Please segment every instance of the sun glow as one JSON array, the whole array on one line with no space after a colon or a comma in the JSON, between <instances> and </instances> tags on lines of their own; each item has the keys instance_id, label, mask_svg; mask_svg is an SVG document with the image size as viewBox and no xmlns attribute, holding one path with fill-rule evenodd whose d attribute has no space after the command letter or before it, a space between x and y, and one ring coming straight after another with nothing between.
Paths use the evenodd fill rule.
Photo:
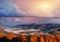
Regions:
<instances>
[{"instance_id":1,"label":"sun glow","mask_svg":"<svg viewBox=\"0 0 60 42\"><path fill-rule=\"evenodd\" d=\"M45 11L53 10L51 9L54 7L53 4L49 3L40 3L40 5L38 5L39 9Z\"/></svg>"},{"instance_id":2,"label":"sun glow","mask_svg":"<svg viewBox=\"0 0 60 42\"><path fill-rule=\"evenodd\" d=\"M54 14L52 13L54 8L54 4L46 2L38 2L40 3L35 3L37 4L33 5L32 4L33 8L31 8L30 12L28 12L36 16L41 16L41 17L45 16L50 17L54 17Z\"/></svg>"},{"instance_id":3,"label":"sun glow","mask_svg":"<svg viewBox=\"0 0 60 42\"><path fill-rule=\"evenodd\" d=\"M47 4L43 4L40 6L44 9L48 9L51 8L51 5Z\"/></svg>"},{"instance_id":4,"label":"sun glow","mask_svg":"<svg viewBox=\"0 0 60 42\"><path fill-rule=\"evenodd\" d=\"M53 12L56 7L57 3L57 2L53 0L47 1L49 0L46 0L42 1L22 1L18 3L19 2L16 3L18 7L20 7L22 11L23 9L23 13L24 11L26 15L36 16L43 17L48 17L46 16L51 17L55 16L54 15L54 13ZM21 4L22 4L22 5L21 6Z\"/></svg>"}]
</instances>

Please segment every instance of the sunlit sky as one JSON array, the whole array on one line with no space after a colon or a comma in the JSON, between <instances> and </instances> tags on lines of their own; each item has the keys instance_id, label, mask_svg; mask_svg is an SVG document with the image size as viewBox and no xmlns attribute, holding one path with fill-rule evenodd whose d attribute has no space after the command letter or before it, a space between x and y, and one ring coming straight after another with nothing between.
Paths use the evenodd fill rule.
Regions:
<instances>
[{"instance_id":1,"label":"sunlit sky","mask_svg":"<svg viewBox=\"0 0 60 42\"><path fill-rule=\"evenodd\" d=\"M16 4L16 6L20 9L27 15L37 16L42 17L59 17L60 11L59 13L60 7L59 9L60 5L60 0L18 0L14 1L14 4Z\"/></svg>"},{"instance_id":2,"label":"sunlit sky","mask_svg":"<svg viewBox=\"0 0 60 42\"><path fill-rule=\"evenodd\" d=\"M0 2L0 16L3 15L21 15L19 16L23 15L26 16L24 15L28 16L32 16L45 17L60 17L59 14L60 16L60 0L0 0L1 4ZM1 9L1 7L2 7L2 8Z\"/></svg>"},{"instance_id":3,"label":"sunlit sky","mask_svg":"<svg viewBox=\"0 0 60 42\"><path fill-rule=\"evenodd\" d=\"M58 8L60 3L59 4L59 0L16 0L15 3L17 6L18 7L27 14L35 16L43 17L53 17L57 16L58 18L59 14L58 16L59 12L58 15L56 12L60 11L59 10L59 8ZM56 11L57 8L58 10ZM46 15L47 15L48 16L46 16Z\"/></svg>"},{"instance_id":4,"label":"sunlit sky","mask_svg":"<svg viewBox=\"0 0 60 42\"><path fill-rule=\"evenodd\" d=\"M3 25L11 25L12 24L12 25L19 24L19 23L37 23L38 22L39 23L42 23L38 21L42 21L42 22L46 23L46 20L47 22L49 21L49 22L54 22L55 23L56 22L60 23L59 21L60 21L59 19L58 20L55 20L55 19L43 19L41 20L41 18L40 19L37 19L36 17L46 17L46 18L60 17L60 0L0 0L0 24L3 24ZM15 16L16 17L20 16L21 18L9 18L7 19L7 18L3 18L3 17L7 17L7 16L9 17L10 15L11 17ZM35 18L32 18L30 17L30 18L28 18L29 16L35 17ZM26 16L23 18L21 16ZM33 21L31 21L32 19ZM2 17L2 16L4 16ZM8 20L8 19L10 19ZM28 16L28 17L27 16ZM27 17L27 18L26 17ZM22 18L22 19L21 19ZM43 21L42 21L43 20ZM15 22L14 22L15 21Z\"/></svg>"}]
</instances>

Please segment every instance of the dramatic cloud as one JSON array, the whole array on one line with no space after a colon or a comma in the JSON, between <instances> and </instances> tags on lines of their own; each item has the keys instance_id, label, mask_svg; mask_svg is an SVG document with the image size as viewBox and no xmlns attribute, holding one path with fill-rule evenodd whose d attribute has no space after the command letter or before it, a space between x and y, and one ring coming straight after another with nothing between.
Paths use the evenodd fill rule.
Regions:
<instances>
[{"instance_id":1,"label":"dramatic cloud","mask_svg":"<svg viewBox=\"0 0 60 42\"><path fill-rule=\"evenodd\" d=\"M24 16L25 15L22 10L21 10L14 4L12 4L12 0L6 0L4 1L5 0L1 1L0 8L0 17L3 16Z\"/></svg>"},{"instance_id":2,"label":"dramatic cloud","mask_svg":"<svg viewBox=\"0 0 60 42\"><path fill-rule=\"evenodd\" d=\"M60 17L60 0L0 0L0 25L3 25L3 26L14 26L18 24L31 24L31 23L60 23L59 21L60 21L60 19L53 19L53 17ZM17 18L18 16L20 16L19 18ZM45 18L41 18L41 17L45 17ZM2 16L5 16L5 17L2 17ZM7 15L9 18L7 18ZM24 16L24 17L21 17L21 16ZM48 19L46 19L47 17ZM49 18L51 18L50 20ZM11 17L10 16L11 16ZM16 16L17 16L17 17ZM14 17L14 18L13 18ZM40 18L39 17L40 17ZM49 18L48 17L49 17Z\"/></svg>"},{"instance_id":3,"label":"dramatic cloud","mask_svg":"<svg viewBox=\"0 0 60 42\"><path fill-rule=\"evenodd\" d=\"M60 0L14 0L14 3L19 7L21 7L19 8L25 12L25 13L30 15L33 16L46 17L59 17L58 14L60 15L60 10L59 12L60 8L60 7L59 3L60 5ZM48 5L48 7L45 6ZM42 6L43 6L43 7L42 8ZM59 7L59 8L58 9L58 7Z\"/></svg>"},{"instance_id":4,"label":"dramatic cloud","mask_svg":"<svg viewBox=\"0 0 60 42\"><path fill-rule=\"evenodd\" d=\"M4 18L0 17L0 24L4 26L14 26L20 24L29 24L36 23L37 24L48 23L53 22L51 20L46 18L42 18L30 17L10 17L6 18L8 17L2 17ZM2 18L2 19L1 20L1 18Z\"/></svg>"},{"instance_id":5,"label":"dramatic cloud","mask_svg":"<svg viewBox=\"0 0 60 42\"><path fill-rule=\"evenodd\" d=\"M31 16L44 17L60 17L60 0L0 0L0 16Z\"/></svg>"}]
</instances>

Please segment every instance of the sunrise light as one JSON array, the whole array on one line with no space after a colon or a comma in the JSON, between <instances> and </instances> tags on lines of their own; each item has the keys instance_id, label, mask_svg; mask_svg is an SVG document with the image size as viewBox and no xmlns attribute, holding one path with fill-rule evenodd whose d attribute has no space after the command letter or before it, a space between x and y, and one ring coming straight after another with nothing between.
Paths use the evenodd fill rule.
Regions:
<instances>
[{"instance_id":1,"label":"sunrise light","mask_svg":"<svg viewBox=\"0 0 60 42\"><path fill-rule=\"evenodd\" d=\"M51 7L49 4L42 4L41 6L43 9L47 9Z\"/></svg>"}]
</instances>

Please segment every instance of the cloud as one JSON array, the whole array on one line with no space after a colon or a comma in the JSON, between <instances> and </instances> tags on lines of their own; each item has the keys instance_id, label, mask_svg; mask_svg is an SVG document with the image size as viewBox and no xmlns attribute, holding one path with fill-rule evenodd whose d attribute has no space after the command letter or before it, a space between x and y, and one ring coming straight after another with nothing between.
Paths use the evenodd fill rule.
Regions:
<instances>
[{"instance_id":1,"label":"cloud","mask_svg":"<svg viewBox=\"0 0 60 42\"><path fill-rule=\"evenodd\" d=\"M28 15L28 14L32 16L36 16L39 17L37 16L42 17L60 17L60 16L57 15L60 15L60 10L59 12L60 8L56 8L60 6L60 0L25 0L27 1L21 0L15 0L14 3L19 7L25 12L26 12L26 15ZM42 11L40 7L38 7L41 3L42 2L48 3L52 5L52 8L47 10L48 11L43 12L45 11ZM58 11L58 9L59 9L59 10Z\"/></svg>"},{"instance_id":2,"label":"cloud","mask_svg":"<svg viewBox=\"0 0 60 42\"><path fill-rule=\"evenodd\" d=\"M56 1L55 7L54 7L55 9L54 10L49 10L48 12L42 12L42 10L40 10L39 8L37 10L35 6L37 5L37 2L39 4L40 2L39 1L29 1L27 0L27 1L24 1L24 0L14 0L12 1L12 0L0 0L1 3L0 3L0 25L3 25L4 26L6 25L6 26L12 26L12 25L14 26L14 25L16 25L16 24L28 24L28 23L57 23L57 22L60 23L59 21L60 21L59 19L57 20L56 19L44 19L44 18L39 18L39 19L38 18L34 18L35 17L31 18L31 17L29 17L29 16L36 16L37 17L39 16L39 17L60 17L60 1L59 0ZM5 17L3 18L1 16L8 16L9 17L9 16L12 16L12 17L15 16L16 17L16 16L28 16L28 17L20 17L20 18L8 18L6 17L6 18ZM14 2L15 1L15 2ZM55 7L56 7L56 8Z\"/></svg>"},{"instance_id":3,"label":"cloud","mask_svg":"<svg viewBox=\"0 0 60 42\"><path fill-rule=\"evenodd\" d=\"M55 15L56 17L60 17L60 4L59 2L58 7L53 11L55 11Z\"/></svg>"},{"instance_id":4,"label":"cloud","mask_svg":"<svg viewBox=\"0 0 60 42\"><path fill-rule=\"evenodd\" d=\"M24 16L24 15L23 11L18 8L17 7L16 5L12 3L12 0L6 0L0 4L0 17L3 16ZM19 11L18 12L18 10L19 10Z\"/></svg>"},{"instance_id":5,"label":"cloud","mask_svg":"<svg viewBox=\"0 0 60 42\"><path fill-rule=\"evenodd\" d=\"M60 1L59 0L55 1L57 0L53 0L54 1L50 3L54 3L56 5L53 7L57 9L51 9L50 11L50 9L46 11L45 12L41 10L38 6L40 6L38 4L43 1L39 0L41 1L32 0L34 1L28 0L27 1L21 0L0 0L1 4L0 5L0 17L3 16L30 16L43 17L60 17L60 8L57 7L60 7L59 3L60 5ZM48 0L44 0L46 1ZM51 1L51 0L50 0L50 1Z\"/></svg>"}]
</instances>

